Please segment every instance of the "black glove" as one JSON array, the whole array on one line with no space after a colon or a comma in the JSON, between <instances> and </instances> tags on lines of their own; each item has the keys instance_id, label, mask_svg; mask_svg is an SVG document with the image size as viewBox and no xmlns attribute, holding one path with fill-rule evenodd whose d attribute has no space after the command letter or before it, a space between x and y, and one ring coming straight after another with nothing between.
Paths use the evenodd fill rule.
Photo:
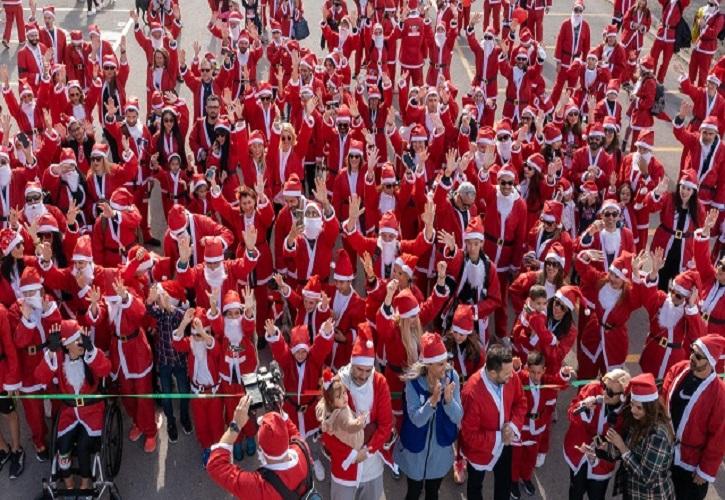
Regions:
<instances>
[{"instance_id":1,"label":"black glove","mask_svg":"<svg viewBox=\"0 0 725 500\"><path fill-rule=\"evenodd\" d=\"M52 351L60 350L62 347L60 332L52 332L48 337L46 343L46 348Z\"/></svg>"},{"instance_id":2,"label":"black glove","mask_svg":"<svg viewBox=\"0 0 725 500\"><path fill-rule=\"evenodd\" d=\"M81 334L82 344L86 352L92 352L95 348L95 347L91 338L90 335Z\"/></svg>"}]
</instances>

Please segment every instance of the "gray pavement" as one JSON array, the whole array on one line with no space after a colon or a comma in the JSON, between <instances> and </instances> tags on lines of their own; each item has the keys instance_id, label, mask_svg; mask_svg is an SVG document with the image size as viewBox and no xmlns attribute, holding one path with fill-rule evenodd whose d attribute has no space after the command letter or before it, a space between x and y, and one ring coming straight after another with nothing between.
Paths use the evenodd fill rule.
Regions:
<instances>
[{"instance_id":1,"label":"gray pavement","mask_svg":"<svg viewBox=\"0 0 725 500\"><path fill-rule=\"evenodd\" d=\"M181 435L177 444L167 443L162 413L158 418L160 436L158 452L150 455L143 453L140 443L125 442L123 465L117 481L124 499L168 498L216 500L230 498L208 479L200 464L200 450L194 436ZM66 29L83 29L91 22L98 23L106 38L117 43L123 33L129 33L128 10L135 3L130 0L119 0L108 8L100 10L94 18L86 19L85 3L72 0L56 0L57 20ZM535 482L538 492L534 498L562 499L567 497L568 469L562 458L561 447L566 426L566 405L573 395L571 388L560 396L558 407L559 422L554 424L550 452L544 466L536 471ZM48 465L36 463L26 428L23 429L23 440L27 453L25 473L18 480L9 481L5 469L0 475L0 497L7 500L28 500L40 492L40 478L48 475ZM189 50L194 40L206 41L210 38L205 26L210 16L206 1L200 0L181 0L184 29L179 41L181 46ZM676 179L679 165L680 145L673 139L670 123L655 121L655 154L664 162L668 176ZM460 39L452 64L452 79L459 89L466 90L473 75L474 61L464 39ZM127 94L145 96L145 58L130 33L128 48L132 69L127 88ZM611 21L612 6L608 0L589 0L585 16L591 27L593 45L598 43L603 27ZM571 1L554 0L554 6L546 17L544 42L547 52L551 55L560 23L570 15ZM648 327L646 314L641 310L634 313L630 321L630 353L640 353ZM307 17L313 34L303 43L319 53L319 3L307 0L305 4ZM674 114L679 107L680 100L675 76L671 70L666 81L668 113ZM386 471L385 482L386 499L403 498L406 489L404 479L396 482ZM440 498L450 499L465 498L465 486L456 486L450 475L443 481ZM151 212L154 235L162 236L165 224L158 198L154 199ZM707 500L716 500L725 497L725 475L721 473L708 495ZM0 64L7 64L16 72L15 57L17 46L16 42L10 50L0 52ZM547 82L553 82L554 65L549 59L543 69ZM484 498L492 498L492 481L489 476L484 485ZM633 373L639 373L636 355L632 355L628 364ZM329 498L329 480L318 485L325 498ZM249 457L240 465L246 469L252 469L256 464ZM472 11L481 11L481 1L474 1ZM262 63L261 79L267 76L267 65ZM190 97L186 88L181 86L181 96ZM263 351L262 357L268 360L269 354ZM659 5L649 0L650 6ZM646 50L652 42L649 37ZM626 109L626 98L622 98Z\"/></svg>"}]
</instances>

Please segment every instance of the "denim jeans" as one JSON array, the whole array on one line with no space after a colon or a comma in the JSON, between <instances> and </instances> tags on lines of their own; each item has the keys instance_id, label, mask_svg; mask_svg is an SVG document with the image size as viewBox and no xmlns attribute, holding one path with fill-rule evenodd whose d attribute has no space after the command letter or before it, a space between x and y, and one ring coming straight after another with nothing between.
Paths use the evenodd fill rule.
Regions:
<instances>
[{"instance_id":1,"label":"denim jeans","mask_svg":"<svg viewBox=\"0 0 725 500\"><path fill-rule=\"evenodd\" d=\"M159 365L159 382L162 393L172 393L172 375L176 380L176 385L179 393L190 393L190 384L185 366ZM162 399L161 401L164 413L168 422L175 421L173 407L173 399ZM189 410L189 399L180 399L180 409L182 422L191 422Z\"/></svg>"}]
</instances>

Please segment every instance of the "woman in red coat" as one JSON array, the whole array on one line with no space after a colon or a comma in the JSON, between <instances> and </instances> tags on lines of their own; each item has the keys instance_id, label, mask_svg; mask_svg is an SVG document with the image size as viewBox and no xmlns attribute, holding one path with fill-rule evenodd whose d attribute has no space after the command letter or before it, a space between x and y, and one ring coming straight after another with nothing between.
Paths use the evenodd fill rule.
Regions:
<instances>
[{"instance_id":1,"label":"woman in red coat","mask_svg":"<svg viewBox=\"0 0 725 500\"><path fill-rule=\"evenodd\" d=\"M123 145L122 164L112 163L109 157L109 148L107 144L97 143L93 146L91 157L91 166L86 179L88 199L86 203L90 204L94 215L98 213L96 205L99 200L109 200L113 192L118 188L133 181L137 176L138 162L136 155L129 148L128 139L124 136L122 140Z\"/></svg>"},{"instance_id":2,"label":"woman in red coat","mask_svg":"<svg viewBox=\"0 0 725 500\"><path fill-rule=\"evenodd\" d=\"M705 210L698 197L698 184L696 174L693 170L688 169L683 171L676 192L667 192L668 181L665 177L647 197L647 204L652 212L660 211L660 224L656 230L650 247L652 251L660 249L665 253L665 262L659 277L659 289L664 291L668 290L670 282L677 274L686 270L693 259L694 232L705 219Z\"/></svg>"},{"instance_id":3,"label":"woman in red coat","mask_svg":"<svg viewBox=\"0 0 725 500\"><path fill-rule=\"evenodd\" d=\"M167 167L170 156L174 153L178 154L181 160L183 169L187 167L187 162L184 135L177 111L171 107L166 107L162 112L161 118L162 126L153 136L151 142L151 154L159 153L158 160L162 167Z\"/></svg>"},{"instance_id":4,"label":"woman in red coat","mask_svg":"<svg viewBox=\"0 0 725 500\"><path fill-rule=\"evenodd\" d=\"M266 158L266 181L272 191L273 201L277 204L283 204L283 198L282 189L285 182L294 174L300 179L304 179L304 172L303 163L315 124L314 118L308 114L307 119L303 120L299 135L291 124L275 122L271 128L271 136ZM313 108L314 100L310 99L308 103L309 108Z\"/></svg>"},{"instance_id":5,"label":"woman in red coat","mask_svg":"<svg viewBox=\"0 0 725 500\"><path fill-rule=\"evenodd\" d=\"M567 268L568 260L565 255L564 247L558 242L554 242L547 253L541 256L543 268L539 268L539 264L537 264L535 269L519 274L510 285L509 290L514 313L518 315L521 311L525 302L530 288L534 285L539 285L543 286L547 294L547 300L552 298L556 292L564 285L568 283L567 277L568 273Z\"/></svg>"}]
</instances>

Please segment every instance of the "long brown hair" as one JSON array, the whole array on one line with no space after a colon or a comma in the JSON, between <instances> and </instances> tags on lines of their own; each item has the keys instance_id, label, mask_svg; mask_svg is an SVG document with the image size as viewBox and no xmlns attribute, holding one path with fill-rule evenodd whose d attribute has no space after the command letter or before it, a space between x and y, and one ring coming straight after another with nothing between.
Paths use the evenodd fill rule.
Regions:
<instances>
[{"instance_id":1,"label":"long brown hair","mask_svg":"<svg viewBox=\"0 0 725 500\"><path fill-rule=\"evenodd\" d=\"M659 425L666 429L670 441L674 439L674 434L671 421L659 399L654 401L641 403L644 410L644 415L642 419L638 420L633 417L631 410L624 412L624 429L628 429L628 443L630 448L637 446L642 440L647 438Z\"/></svg>"},{"instance_id":2,"label":"long brown hair","mask_svg":"<svg viewBox=\"0 0 725 500\"><path fill-rule=\"evenodd\" d=\"M462 343L466 358L474 360L474 365L479 366L482 355L482 349L479 337L475 331L473 333L468 335L463 343ZM445 335L444 339L444 343L448 352L453 353L457 343L454 339L452 331L449 330Z\"/></svg>"}]
</instances>

